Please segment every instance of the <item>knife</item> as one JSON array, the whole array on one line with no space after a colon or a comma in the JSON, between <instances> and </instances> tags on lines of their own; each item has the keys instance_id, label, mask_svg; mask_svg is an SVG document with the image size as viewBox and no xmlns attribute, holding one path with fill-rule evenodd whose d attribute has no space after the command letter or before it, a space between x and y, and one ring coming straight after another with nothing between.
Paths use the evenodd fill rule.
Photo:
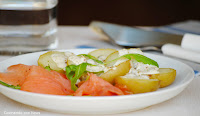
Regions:
<instances>
[{"instance_id":1,"label":"knife","mask_svg":"<svg viewBox=\"0 0 200 116\"><path fill-rule=\"evenodd\" d=\"M147 49L156 50L161 49L159 48L165 44L170 43L180 45L184 48L200 51L200 46L199 48L200 42L200 35L191 34L179 35L165 33L152 31L143 30L141 29L128 26L121 25L104 22L98 21L92 21L89 26L90 27L96 32L99 34L103 35L105 37L109 38L111 41L112 42L118 45L126 47L142 47Z\"/></svg>"}]
</instances>

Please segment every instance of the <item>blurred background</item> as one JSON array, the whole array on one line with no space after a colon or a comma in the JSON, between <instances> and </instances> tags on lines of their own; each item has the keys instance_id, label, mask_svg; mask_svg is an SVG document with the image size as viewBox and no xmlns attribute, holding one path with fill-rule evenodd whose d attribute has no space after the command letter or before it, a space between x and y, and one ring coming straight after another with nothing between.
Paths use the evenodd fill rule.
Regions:
<instances>
[{"instance_id":1,"label":"blurred background","mask_svg":"<svg viewBox=\"0 0 200 116\"><path fill-rule=\"evenodd\" d=\"M200 34L200 0L0 0L0 51L7 51L11 52L15 51L32 52L47 49L53 49L57 48L58 43L57 30L57 21L58 25L73 26L79 25L84 26L88 26L90 22L95 20L131 26L140 26L146 29L154 31L161 32L177 34L182 35L186 33ZM176 23L178 22L184 22L182 23ZM64 28L70 28L69 26ZM172 23L176 24L170 25ZM191 20L193 21L186 21Z\"/></svg>"},{"instance_id":2,"label":"blurred background","mask_svg":"<svg viewBox=\"0 0 200 116\"><path fill-rule=\"evenodd\" d=\"M58 24L61 25L87 25L93 20L97 20L115 23L126 25L141 26L159 26L182 21L187 20L200 20L200 0L59 0L58 9Z\"/></svg>"}]
</instances>

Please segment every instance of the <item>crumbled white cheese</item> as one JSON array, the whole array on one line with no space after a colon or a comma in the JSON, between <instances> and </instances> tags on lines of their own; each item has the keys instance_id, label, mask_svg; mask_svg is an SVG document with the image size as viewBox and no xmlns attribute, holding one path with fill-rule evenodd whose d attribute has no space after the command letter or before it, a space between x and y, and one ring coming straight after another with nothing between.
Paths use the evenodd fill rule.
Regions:
<instances>
[{"instance_id":1,"label":"crumbled white cheese","mask_svg":"<svg viewBox=\"0 0 200 116\"><path fill-rule=\"evenodd\" d=\"M131 70L130 68L129 73L127 73L124 77L128 78L132 78L145 79L149 79L148 73L149 74L156 74L160 72L158 70L160 69L157 67L152 65L141 63L143 62L131 62Z\"/></svg>"},{"instance_id":2,"label":"crumbled white cheese","mask_svg":"<svg viewBox=\"0 0 200 116\"><path fill-rule=\"evenodd\" d=\"M72 61L74 64L78 65L86 61L86 58L84 57L79 57L74 54L75 53L67 52L63 53L65 54L52 54L51 56L52 60L56 63L58 67L63 69L64 71L65 69L65 67L67 66L67 62L66 64L67 60L68 60Z\"/></svg>"},{"instance_id":3,"label":"crumbled white cheese","mask_svg":"<svg viewBox=\"0 0 200 116\"><path fill-rule=\"evenodd\" d=\"M91 65L96 65L97 64L94 60L90 59L89 60L88 58L87 63L93 64Z\"/></svg>"},{"instance_id":4,"label":"crumbled white cheese","mask_svg":"<svg viewBox=\"0 0 200 116\"><path fill-rule=\"evenodd\" d=\"M97 72L104 71L104 73L108 71L109 69L110 71L110 68L103 66L105 65L99 64L95 66L88 65L86 68L87 71L92 72Z\"/></svg>"},{"instance_id":5,"label":"crumbled white cheese","mask_svg":"<svg viewBox=\"0 0 200 116\"><path fill-rule=\"evenodd\" d=\"M103 71L104 71L104 73L110 70L112 68L106 67L105 67ZM113 70L115 70L114 67Z\"/></svg>"},{"instance_id":6,"label":"crumbled white cheese","mask_svg":"<svg viewBox=\"0 0 200 116\"><path fill-rule=\"evenodd\" d=\"M73 64L78 65L82 63L86 62L86 58L83 56L72 55L68 57L68 61L69 59Z\"/></svg>"},{"instance_id":7,"label":"crumbled white cheese","mask_svg":"<svg viewBox=\"0 0 200 116\"><path fill-rule=\"evenodd\" d=\"M88 65L86 68L87 71L92 72L98 72L103 71L105 67L103 66L92 66Z\"/></svg>"},{"instance_id":8,"label":"crumbled white cheese","mask_svg":"<svg viewBox=\"0 0 200 116\"><path fill-rule=\"evenodd\" d=\"M98 60L103 61L107 58L106 56L102 55L98 57Z\"/></svg>"},{"instance_id":9,"label":"crumbled white cheese","mask_svg":"<svg viewBox=\"0 0 200 116\"><path fill-rule=\"evenodd\" d=\"M142 75L138 76L134 74L129 73L124 76L121 77L125 78L129 78L142 79L149 79L149 76L147 75Z\"/></svg>"},{"instance_id":10,"label":"crumbled white cheese","mask_svg":"<svg viewBox=\"0 0 200 116\"><path fill-rule=\"evenodd\" d=\"M129 53L134 53L143 55L144 53L140 50L142 49L136 48L132 49L128 49Z\"/></svg>"},{"instance_id":11,"label":"crumbled white cheese","mask_svg":"<svg viewBox=\"0 0 200 116\"><path fill-rule=\"evenodd\" d=\"M78 56L70 52L65 52L65 54L52 54L51 56L52 60L56 63L59 68L65 69L65 68L67 65L67 60L68 60L73 63L73 64L78 65L82 63L86 62L90 64L95 65L95 66L88 65L86 68L87 71L92 72L98 72L102 71L106 72L110 70L111 69L115 70L118 67L115 67L123 62L127 61L129 59L124 58L117 61L116 62L113 66L114 67L107 67L103 64L100 64L91 59L86 59L86 57L82 56ZM149 79L148 73L149 74L157 74L159 69L158 67L152 65L141 63L143 62L138 62L134 60L131 60L131 68L128 73L123 77L128 78L132 78L145 79ZM142 54L143 56L143 52L139 49L123 49L118 51L120 56L127 54L133 53ZM106 57L104 56L99 56L98 59L102 61L106 59Z\"/></svg>"},{"instance_id":12,"label":"crumbled white cheese","mask_svg":"<svg viewBox=\"0 0 200 116\"><path fill-rule=\"evenodd\" d=\"M92 66L88 65L86 69L87 71L92 72L98 72L102 71L107 72L110 68L104 66L106 65L100 64L91 59L88 59L86 62L91 64L96 66Z\"/></svg>"},{"instance_id":13,"label":"crumbled white cheese","mask_svg":"<svg viewBox=\"0 0 200 116\"><path fill-rule=\"evenodd\" d=\"M141 62L135 62L137 63L133 63L133 67L131 68L129 72L132 73L130 72L134 72L131 70L137 70L139 74L139 75L144 74L155 74L159 73L159 70L158 72L159 68L153 65L145 64Z\"/></svg>"},{"instance_id":14,"label":"crumbled white cheese","mask_svg":"<svg viewBox=\"0 0 200 116\"><path fill-rule=\"evenodd\" d=\"M64 55L60 54L54 54L51 56L53 60L57 65L60 68L65 69L65 68L67 65L66 61L67 62L68 59L72 64L78 65L82 63L85 63L86 62L90 64L95 65L95 66L88 65L86 68L87 71L92 72L98 72L102 71L106 72L110 69L106 67L102 64L100 64L91 59L86 59L86 57L82 56L78 56L70 52L65 52L65 54Z\"/></svg>"},{"instance_id":15,"label":"crumbled white cheese","mask_svg":"<svg viewBox=\"0 0 200 116\"><path fill-rule=\"evenodd\" d=\"M65 56L68 57L73 56L71 55L76 55L74 53L67 51L66 53L65 51Z\"/></svg>"},{"instance_id":16,"label":"crumbled white cheese","mask_svg":"<svg viewBox=\"0 0 200 116\"><path fill-rule=\"evenodd\" d=\"M66 63L67 59L64 54L52 54L51 56L52 60L56 63L58 67L63 69L68 65Z\"/></svg>"},{"instance_id":17,"label":"crumbled white cheese","mask_svg":"<svg viewBox=\"0 0 200 116\"><path fill-rule=\"evenodd\" d=\"M119 56L122 56L126 54L136 53L137 54L143 54L141 55L145 54L138 48L132 48L130 49L122 49L117 52L119 52Z\"/></svg>"}]
</instances>

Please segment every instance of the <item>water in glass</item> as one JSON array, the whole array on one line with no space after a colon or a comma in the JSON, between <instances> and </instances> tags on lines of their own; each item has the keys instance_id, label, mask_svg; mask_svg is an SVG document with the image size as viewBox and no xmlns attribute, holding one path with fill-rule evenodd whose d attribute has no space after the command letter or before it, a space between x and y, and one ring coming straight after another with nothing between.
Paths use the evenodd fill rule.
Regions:
<instances>
[{"instance_id":1,"label":"water in glass","mask_svg":"<svg viewBox=\"0 0 200 116\"><path fill-rule=\"evenodd\" d=\"M57 46L57 29L56 12L57 0L0 0L0 52L31 52L50 49L55 49Z\"/></svg>"}]
</instances>

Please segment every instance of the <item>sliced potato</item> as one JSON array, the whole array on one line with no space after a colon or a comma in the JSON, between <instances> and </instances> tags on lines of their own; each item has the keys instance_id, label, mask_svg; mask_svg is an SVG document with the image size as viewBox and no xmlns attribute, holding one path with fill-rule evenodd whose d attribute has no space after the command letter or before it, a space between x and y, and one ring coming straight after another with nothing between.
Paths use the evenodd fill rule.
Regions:
<instances>
[{"instance_id":1,"label":"sliced potato","mask_svg":"<svg viewBox=\"0 0 200 116\"><path fill-rule=\"evenodd\" d=\"M116 51L118 50L112 49L98 49L93 51L92 51L89 53L88 54L93 56L103 61L107 58L107 56Z\"/></svg>"},{"instance_id":2,"label":"sliced potato","mask_svg":"<svg viewBox=\"0 0 200 116\"><path fill-rule=\"evenodd\" d=\"M111 61L119 57L120 57L120 53L118 52L122 51L121 52L125 54L121 54L121 56L125 55L126 54L135 54L133 53L138 54L143 54L143 52L138 48L130 48L128 49L124 49L120 50L120 51L116 51L109 55L104 62L106 63L106 66L110 66L109 67L114 65L117 61L109 62Z\"/></svg>"},{"instance_id":3,"label":"sliced potato","mask_svg":"<svg viewBox=\"0 0 200 116\"><path fill-rule=\"evenodd\" d=\"M117 51L110 54L109 56L106 58L104 62L107 63L106 66L109 66L110 67L113 66L116 63L116 61L113 62L110 62L111 61L119 57L119 52ZM109 62L110 62L110 63Z\"/></svg>"},{"instance_id":4,"label":"sliced potato","mask_svg":"<svg viewBox=\"0 0 200 116\"><path fill-rule=\"evenodd\" d=\"M73 65L74 64L71 60L67 60L67 65Z\"/></svg>"},{"instance_id":5,"label":"sliced potato","mask_svg":"<svg viewBox=\"0 0 200 116\"><path fill-rule=\"evenodd\" d=\"M46 66L50 66L51 69L61 73L64 73L63 69L59 68L56 63L52 60L51 55L54 54L60 54L64 55L64 52L52 51L50 51L46 53L41 55L40 56L38 60L38 65L41 66L45 68Z\"/></svg>"},{"instance_id":6,"label":"sliced potato","mask_svg":"<svg viewBox=\"0 0 200 116\"><path fill-rule=\"evenodd\" d=\"M131 68L130 61L129 59L128 61L126 61L120 64L115 67L113 68L115 69L110 69L110 70L106 72L101 75L100 76L100 77L109 82L112 84L114 84L114 78L120 76L122 76L129 72L130 68Z\"/></svg>"},{"instance_id":7,"label":"sliced potato","mask_svg":"<svg viewBox=\"0 0 200 116\"><path fill-rule=\"evenodd\" d=\"M116 77L115 80L115 84L124 85L126 85L129 90L135 94L138 93L143 93L155 91L159 88L159 80L157 79L144 79L130 78L126 78L122 76L118 76L120 77Z\"/></svg>"},{"instance_id":8,"label":"sliced potato","mask_svg":"<svg viewBox=\"0 0 200 116\"><path fill-rule=\"evenodd\" d=\"M159 70L159 74L156 74L150 75L151 80L152 79L158 79L160 82L160 87L162 87L160 88L165 87L173 83L176 77L176 70L171 68L160 68Z\"/></svg>"}]
</instances>

